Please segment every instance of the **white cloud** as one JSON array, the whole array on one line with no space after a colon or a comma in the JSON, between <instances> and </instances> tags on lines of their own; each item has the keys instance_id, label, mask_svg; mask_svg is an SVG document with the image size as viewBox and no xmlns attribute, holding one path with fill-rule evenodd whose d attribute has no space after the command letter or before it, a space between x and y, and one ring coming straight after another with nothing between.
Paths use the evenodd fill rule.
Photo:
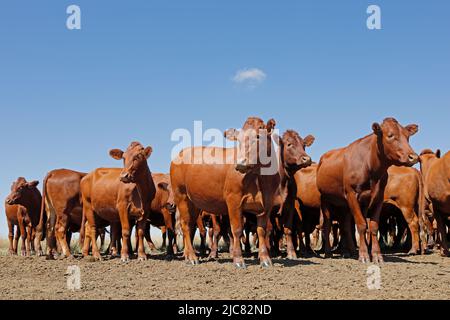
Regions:
<instances>
[{"instance_id":1,"label":"white cloud","mask_svg":"<svg viewBox=\"0 0 450 320\"><path fill-rule=\"evenodd\" d=\"M252 68L248 69L245 69L239 70L233 78L233 81L236 83L250 85L248 86L253 87L263 82L267 77L267 75L261 70L257 68Z\"/></svg>"}]
</instances>

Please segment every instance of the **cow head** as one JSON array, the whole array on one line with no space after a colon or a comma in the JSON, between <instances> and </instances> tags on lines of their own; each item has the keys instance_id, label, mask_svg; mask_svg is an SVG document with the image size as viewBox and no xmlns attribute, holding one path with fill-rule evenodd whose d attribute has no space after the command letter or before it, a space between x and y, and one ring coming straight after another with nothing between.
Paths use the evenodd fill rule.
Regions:
<instances>
[{"instance_id":1,"label":"cow head","mask_svg":"<svg viewBox=\"0 0 450 320\"><path fill-rule=\"evenodd\" d=\"M409 138L418 132L418 125L412 124L405 127L401 126L395 118L386 118L382 124L374 123L372 127L373 130L378 139L378 143L380 150L391 164L399 166L413 166L419 161L419 157L412 148L409 143Z\"/></svg>"},{"instance_id":2,"label":"cow head","mask_svg":"<svg viewBox=\"0 0 450 320\"><path fill-rule=\"evenodd\" d=\"M295 130L289 130L284 133L282 137L273 137L277 141L280 147L281 159L284 167L288 172L293 173L303 168L310 166L312 163L311 157L305 152L305 148L310 146L314 143L315 139L312 135L309 135L303 139L300 136Z\"/></svg>"},{"instance_id":3,"label":"cow head","mask_svg":"<svg viewBox=\"0 0 450 320\"><path fill-rule=\"evenodd\" d=\"M425 174L429 171L428 170L433 162L441 157L441 152L439 149L435 152L434 152L430 149L426 149L421 152L420 157L420 164L422 173Z\"/></svg>"},{"instance_id":4,"label":"cow head","mask_svg":"<svg viewBox=\"0 0 450 320\"><path fill-rule=\"evenodd\" d=\"M241 173L247 173L262 166L260 155L264 154L270 157L272 149L272 134L276 124L275 120L271 119L265 124L262 119L255 117L249 117L241 130L232 129L225 131L225 137L232 141L237 141L238 143L237 161L235 169Z\"/></svg>"},{"instance_id":5,"label":"cow head","mask_svg":"<svg viewBox=\"0 0 450 320\"><path fill-rule=\"evenodd\" d=\"M110 151L110 156L115 159L124 161L124 167L120 175L120 181L124 183L135 183L138 175L144 168L148 168L147 160L150 156L152 152L152 148L148 147L144 148L143 145L138 142L132 142L125 152L119 149L114 149Z\"/></svg>"},{"instance_id":6,"label":"cow head","mask_svg":"<svg viewBox=\"0 0 450 320\"><path fill-rule=\"evenodd\" d=\"M24 202L28 197L29 194L36 189L36 188L39 183L38 181L27 182L25 178L21 177L20 177L12 184L11 188L11 192L6 199L6 203L10 205L17 205L24 204Z\"/></svg>"}]
</instances>

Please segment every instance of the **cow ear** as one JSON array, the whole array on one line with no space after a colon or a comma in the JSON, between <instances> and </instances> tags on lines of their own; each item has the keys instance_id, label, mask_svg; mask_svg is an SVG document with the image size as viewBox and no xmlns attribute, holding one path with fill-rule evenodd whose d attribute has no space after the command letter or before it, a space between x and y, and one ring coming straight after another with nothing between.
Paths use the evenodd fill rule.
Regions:
<instances>
[{"instance_id":1,"label":"cow ear","mask_svg":"<svg viewBox=\"0 0 450 320\"><path fill-rule=\"evenodd\" d=\"M229 129L224 132L224 137L229 140L232 141L237 141L238 139L239 131L235 129Z\"/></svg>"},{"instance_id":2,"label":"cow ear","mask_svg":"<svg viewBox=\"0 0 450 320\"><path fill-rule=\"evenodd\" d=\"M162 182L158 184L158 188L159 188L165 191L168 191L169 184L164 182Z\"/></svg>"},{"instance_id":3,"label":"cow ear","mask_svg":"<svg viewBox=\"0 0 450 320\"><path fill-rule=\"evenodd\" d=\"M119 160L123 159L123 156L124 152L122 150L118 149L111 149L109 153L111 157L115 159L115 160Z\"/></svg>"},{"instance_id":4,"label":"cow ear","mask_svg":"<svg viewBox=\"0 0 450 320\"><path fill-rule=\"evenodd\" d=\"M266 127L267 129L268 134L272 134L273 131L276 125L276 121L274 119L270 119L267 123Z\"/></svg>"},{"instance_id":5,"label":"cow ear","mask_svg":"<svg viewBox=\"0 0 450 320\"><path fill-rule=\"evenodd\" d=\"M315 137L311 135L307 135L309 136L305 137L304 141L304 145L307 147L309 147L314 143L315 139Z\"/></svg>"},{"instance_id":6,"label":"cow ear","mask_svg":"<svg viewBox=\"0 0 450 320\"><path fill-rule=\"evenodd\" d=\"M415 135L418 131L419 129L418 125L414 124L411 124L405 127L409 134L411 136Z\"/></svg>"},{"instance_id":7,"label":"cow ear","mask_svg":"<svg viewBox=\"0 0 450 320\"><path fill-rule=\"evenodd\" d=\"M152 147L148 146L149 147L146 147L144 151L144 155L146 158L147 160L150 157L153 151Z\"/></svg>"},{"instance_id":8,"label":"cow ear","mask_svg":"<svg viewBox=\"0 0 450 320\"><path fill-rule=\"evenodd\" d=\"M439 149L437 149L436 153L436 157L439 158L441 158L441 150Z\"/></svg>"},{"instance_id":9,"label":"cow ear","mask_svg":"<svg viewBox=\"0 0 450 320\"><path fill-rule=\"evenodd\" d=\"M39 181L32 181L30 182L26 185L30 188L34 188L38 186L39 185Z\"/></svg>"},{"instance_id":10,"label":"cow ear","mask_svg":"<svg viewBox=\"0 0 450 320\"><path fill-rule=\"evenodd\" d=\"M378 136L381 136L382 134L382 129L379 123L373 123L372 128L373 132Z\"/></svg>"}]
</instances>

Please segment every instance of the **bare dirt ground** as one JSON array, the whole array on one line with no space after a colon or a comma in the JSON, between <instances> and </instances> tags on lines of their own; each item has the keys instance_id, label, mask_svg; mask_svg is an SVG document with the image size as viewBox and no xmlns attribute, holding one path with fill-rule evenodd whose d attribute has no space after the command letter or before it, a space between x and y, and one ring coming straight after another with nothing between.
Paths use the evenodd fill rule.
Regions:
<instances>
[{"instance_id":1,"label":"bare dirt ground","mask_svg":"<svg viewBox=\"0 0 450 320\"><path fill-rule=\"evenodd\" d=\"M228 254L221 254L221 258L217 261L202 260L201 265L195 267L186 265L181 257L169 262L164 259L164 254L149 255L149 260L145 262L134 260L127 264L123 264L117 259L95 262L79 258L51 261L41 258L10 257L3 254L0 258L0 299L45 299L103 299L189 300L234 299L251 300L255 299L270 300L361 299L417 299L421 300L450 298L450 258L442 258L438 254L410 257L401 254L387 255L386 262L381 268L382 290L369 290L367 286L367 265L363 265L355 260L338 259L326 260L316 257L312 258L302 258L297 261L288 261L284 259L274 259L274 268L267 270L261 269L256 258L252 257L246 259L248 270L236 270L231 263ZM81 290L73 292L67 289L67 268L74 265L79 266L81 273Z\"/></svg>"}]
</instances>

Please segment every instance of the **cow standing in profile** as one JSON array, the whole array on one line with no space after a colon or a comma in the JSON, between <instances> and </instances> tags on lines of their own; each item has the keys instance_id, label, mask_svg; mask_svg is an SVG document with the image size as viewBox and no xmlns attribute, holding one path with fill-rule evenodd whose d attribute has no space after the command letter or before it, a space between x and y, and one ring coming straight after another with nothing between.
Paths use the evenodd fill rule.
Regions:
<instances>
[{"instance_id":1,"label":"cow standing in profile","mask_svg":"<svg viewBox=\"0 0 450 320\"><path fill-rule=\"evenodd\" d=\"M9 254L17 254L19 234L22 240L21 256L30 256L36 248L38 255L43 255L41 245L41 241L43 237L44 230L37 230L40 218L40 212L42 197L40 191L37 189L38 181L27 182L26 178L20 177L12 184L11 191L5 201L5 209L9 231ZM16 234L14 234L14 226L17 226Z\"/></svg>"},{"instance_id":2,"label":"cow standing in profile","mask_svg":"<svg viewBox=\"0 0 450 320\"><path fill-rule=\"evenodd\" d=\"M317 175L317 185L321 195L321 209L324 221L324 231L323 235L326 257L332 256L329 240L329 236L331 225L330 217L332 212L343 208L350 211L356 223L360 241L359 260L364 263L370 262L366 233L368 228L370 234L372 262L381 264L383 260L378 240L379 221L388 177L387 172L388 168L393 165L404 166L412 166L419 161L419 157L413 150L409 144L409 138L418 131L418 125L410 125L403 127L394 118L386 118L382 124L374 123L372 127L374 133L352 143L347 147L331 151L322 156L319 165ZM343 226L346 242L352 252L356 251L351 233L351 219L347 218ZM361 206L362 201L368 203L367 209ZM371 220L368 226L366 217Z\"/></svg>"}]
</instances>

